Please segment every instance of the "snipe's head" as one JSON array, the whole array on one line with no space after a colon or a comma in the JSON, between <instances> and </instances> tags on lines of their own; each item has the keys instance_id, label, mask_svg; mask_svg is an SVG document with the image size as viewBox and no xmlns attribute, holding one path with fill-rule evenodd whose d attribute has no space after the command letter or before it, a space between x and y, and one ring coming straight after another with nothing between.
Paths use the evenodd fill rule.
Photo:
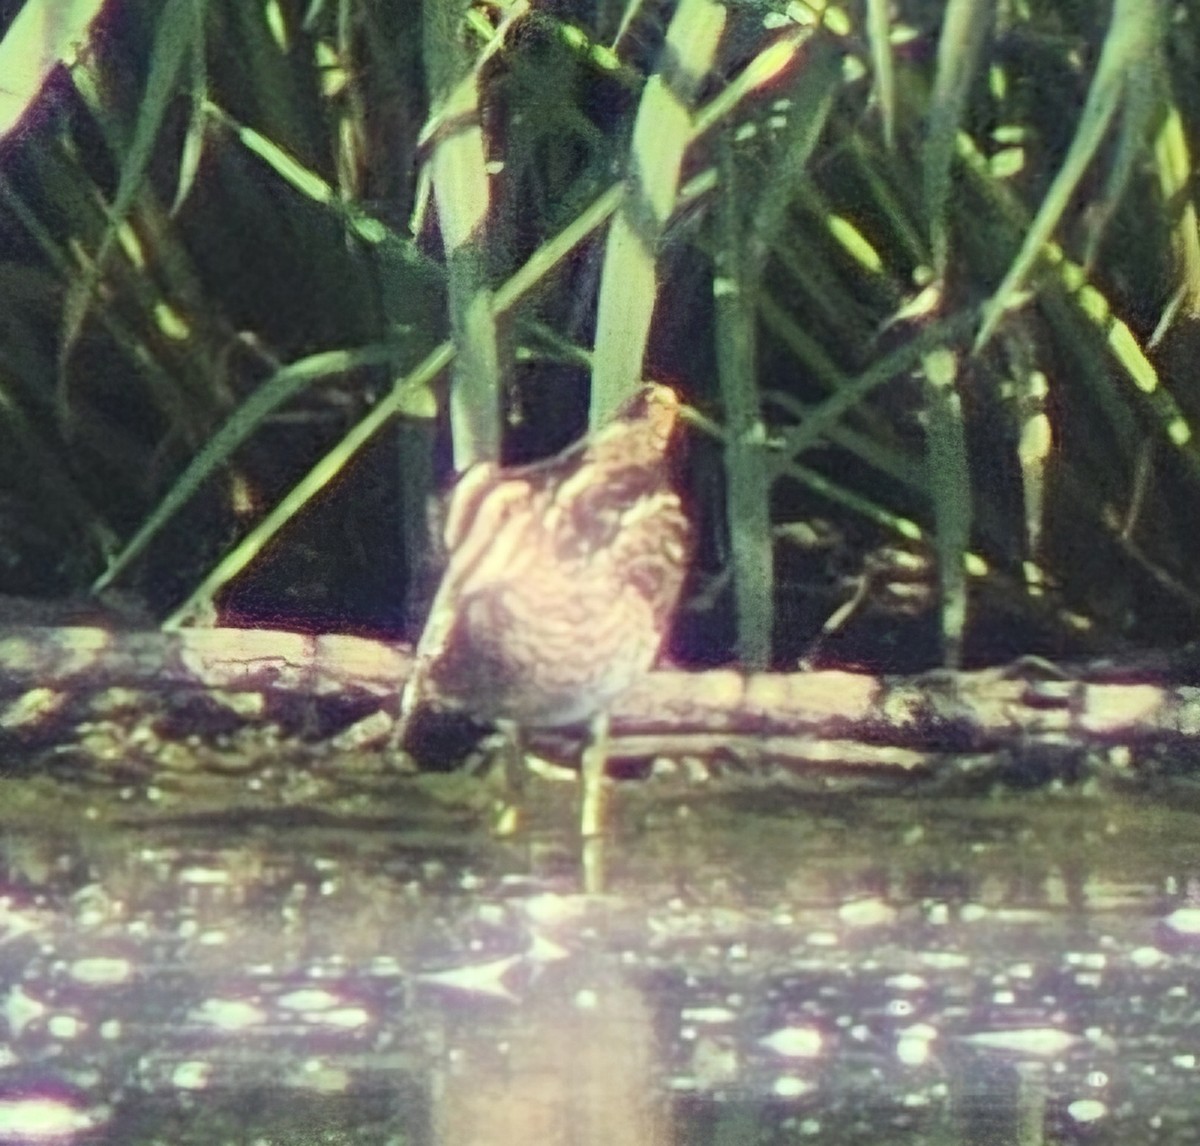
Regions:
<instances>
[{"instance_id":1,"label":"snipe's head","mask_svg":"<svg viewBox=\"0 0 1200 1146\"><path fill-rule=\"evenodd\" d=\"M614 418L598 431L590 441L590 451L596 458L622 465L654 465L666 455L673 435L680 420L681 404L678 396L672 388L661 383L647 382L623 405Z\"/></svg>"}]
</instances>

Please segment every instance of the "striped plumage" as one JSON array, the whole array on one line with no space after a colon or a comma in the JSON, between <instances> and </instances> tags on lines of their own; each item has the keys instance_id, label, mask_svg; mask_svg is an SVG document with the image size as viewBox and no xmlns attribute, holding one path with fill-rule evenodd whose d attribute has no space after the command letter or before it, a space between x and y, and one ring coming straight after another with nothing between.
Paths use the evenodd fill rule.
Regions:
<instances>
[{"instance_id":1,"label":"striped plumage","mask_svg":"<svg viewBox=\"0 0 1200 1146\"><path fill-rule=\"evenodd\" d=\"M689 527L680 499L671 486L669 450L679 418L679 400L669 387L649 383L603 429L548 461L506 470L488 462L468 469L451 493L444 533L449 560L418 650L417 676L429 675L437 697L482 719L511 721L529 727L552 727L592 720L652 667L669 624L687 568ZM407 696L402 726L418 700Z\"/></svg>"}]
</instances>

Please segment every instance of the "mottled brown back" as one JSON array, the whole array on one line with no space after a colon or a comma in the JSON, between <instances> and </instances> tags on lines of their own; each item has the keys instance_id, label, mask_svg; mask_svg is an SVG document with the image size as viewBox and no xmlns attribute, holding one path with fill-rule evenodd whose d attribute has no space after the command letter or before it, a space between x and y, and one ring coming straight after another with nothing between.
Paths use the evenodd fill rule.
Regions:
<instances>
[{"instance_id":1,"label":"mottled brown back","mask_svg":"<svg viewBox=\"0 0 1200 1146\"><path fill-rule=\"evenodd\" d=\"M450 560L438 595L440 606L451 609L444 648L431 670L439 693L482 719L510 719L532 726L555 726L589 720L651 668L669 626L687 570L690 530L680 498L672 487L669 458L680 406L672 389L649 384L600 432L546 462L505 470L489 463L471 468L451 493L444 534Z\"/></svg>"}]
</instances>

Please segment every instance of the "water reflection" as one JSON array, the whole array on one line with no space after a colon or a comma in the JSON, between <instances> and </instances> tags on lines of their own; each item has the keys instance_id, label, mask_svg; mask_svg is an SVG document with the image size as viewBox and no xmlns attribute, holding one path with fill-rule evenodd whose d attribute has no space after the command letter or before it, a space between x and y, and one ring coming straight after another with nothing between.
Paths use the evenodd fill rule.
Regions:
<instances>
[{"instance_id":1,"label":"water reflection","mask_svg":"<svg viewBox=\"0 0 1200 1146\"><path fill-rule=\"evenodd\" d=\"M474 1146L531 1141L546 1146L825 1143L1191 1142L1198 1127L1190 1099L1196 1072L1194 987L1200 967L1200 917L1189 896L1200 851L1188 817L1162 809L1062 799L953 806L864 800L778 805L772 816L719 802L645 813L610 856L606 894L588 895L553 837L531 848L463 840L454 848L406 845L395 833L246 827L165 827L65 835L9 829L0 840L0 1142L343 1142Z\"/></svg>"}]
</instances>

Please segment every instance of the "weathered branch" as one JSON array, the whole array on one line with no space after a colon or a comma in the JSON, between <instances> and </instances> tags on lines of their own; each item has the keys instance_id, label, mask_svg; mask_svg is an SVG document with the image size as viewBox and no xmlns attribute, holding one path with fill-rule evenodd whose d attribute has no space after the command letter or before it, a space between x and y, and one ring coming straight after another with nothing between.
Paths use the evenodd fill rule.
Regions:
<instances>
[{"instance_id":1,"label":"weathered branch","mask_svg":"<svg viewBox=\"0 0 1200 1146\"><path fill-rule=\"evenodd\" d=\"M619 701L613 715L620 755L707 754L719 748L818 762L852 755L859 765L912 768L924 752L984 752L1016 747L1144 747L1190 739L1200 731L1200 689L1163 680L1094 678L1084 669L1069 676L1019 667L900 678L840 671L741 673L733 670L657 671ZM239 629L195 629L176 633L112 631L97 627L19 627L0 628L0 730L21 741L69 740L83 723L135 712L169 711L185 734L269 724L333 739L359 727L358 745L383 739L412 660L410 648L360 637Z\"/></svg>"}]
</instances>

